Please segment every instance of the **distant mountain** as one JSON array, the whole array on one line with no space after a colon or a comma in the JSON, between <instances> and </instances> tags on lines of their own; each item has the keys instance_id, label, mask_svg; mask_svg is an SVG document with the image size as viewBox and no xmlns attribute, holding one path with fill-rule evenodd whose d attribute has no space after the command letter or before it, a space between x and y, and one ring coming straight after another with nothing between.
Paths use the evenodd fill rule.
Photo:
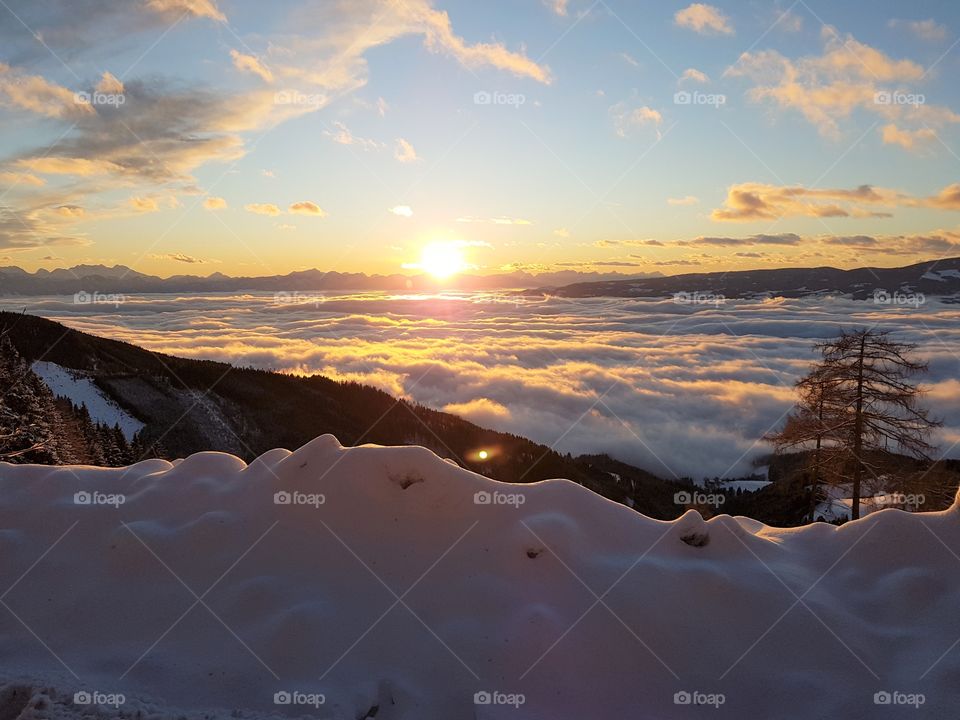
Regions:
<instances>
[{"instance_id":1,"label":"distant mountain","mask_svg":"<svg viewBox=\"0 0 960 720\"><path fill-rule=\"evenodd\" d=\"M855 299L886 298L892 304L910 304L910 295L945 296L960 296L960 258L950 258L895 268L874 268L868 267L846 270L830 267L796 268L684 274L667 277L580 282L559 287L543 286L526 292L530 294L547 294L565 297L611 296L616 297L676 297L706 303L724 298L754 298L766 296L800 297L825 294L845 294Z\"/></svg>"},{"instance_id":2,"label":"distant mountain","mask_svg":"<svg viewBox=\"0 0 960 720\"><path fill-rule=\"evenodd\" d=\"M315 269L293 272L283 275L252 277L231 277L218 272L206 276L178 275L166 278L140 273L122 265L79 265L74 267L49 271L44 269L31 273L14 266L0 267L0 295L70 295L82 292L96 293L226 292L259 291L271 292L288 291L312 292L343 291L433 292L444 290L481 290L520 289L540 285L559 285L652 277L648 274L628 275L617 273L586 273L574 271L563 271L536 275L520 271L490 275L461 275L442 281L428 275L368 275L361 273L327 272Z\"/></svg>"}]
</instances>

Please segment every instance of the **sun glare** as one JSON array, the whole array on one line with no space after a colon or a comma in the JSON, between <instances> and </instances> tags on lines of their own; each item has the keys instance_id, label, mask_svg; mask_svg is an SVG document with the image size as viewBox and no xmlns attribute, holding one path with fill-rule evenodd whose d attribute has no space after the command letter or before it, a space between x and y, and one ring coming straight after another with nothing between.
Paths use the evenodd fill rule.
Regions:
<instances>
[{"instance_id":1,"label":"sun glare","mask_svg":"<svg viewBox=\"0 0 960 720\"><path fill-rule=\"evenodd\" d=\"M438 279L446 279L464 270L467 265L461 247L451 243L438 242L430 244L423 248L421 255L420 266L423 270Z\"/></svg>"}]
</instances>

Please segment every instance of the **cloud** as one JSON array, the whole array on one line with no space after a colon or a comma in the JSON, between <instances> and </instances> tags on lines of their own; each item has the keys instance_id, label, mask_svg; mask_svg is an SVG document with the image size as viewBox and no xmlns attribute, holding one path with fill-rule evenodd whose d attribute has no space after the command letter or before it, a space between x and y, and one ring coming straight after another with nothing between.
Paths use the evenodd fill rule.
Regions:
<instances>
[{"instance_id":1,"label":"cloud","mask_svg":"<svg viewBox=\"0 0 960 720\"><path fill-rule=\"evenodd\" d=\"M571 237L571 232L566 228L558 228L553 230L553 235L557 237L563 238L565 239Z\"/></svg>"},{"instance_id":2,"label":"cloud","mask_svg":"<svg viewBox=\"0 0 960 720\"><path fill-rule=\"evenodd\" d=\"M947 39L949 32L946 26L938 23L932 19L917 21L892 19L888 22L888 26L895 29L904 28L922 40L930 42L941 42Z\"/></svg>"},{"instance_id":3,"label":"cloud","mask_svg":"<svg viewBox=\"0 0 960 720\"><path fill-rule=\"evenodd\" d=\"M5 171L0 171L0 185L7 186L6 190L18 185L37 187L44 186L46 182L44 179L28 173Z\"/></svg>"},{"instance_id":4,"label":"cloud","mask_svg":"<svg viewBox=\"0 0 960 720\"><path fill-rule=\"evenodd\" d=\"M87 238L67 233L62 230L64 223L74 222L83 215L82 207L64 212L57 208L28 211L20 210L0 205L0 249L18 251L44 247L65 246L87 246L91 243Z\"/></svg>"},{"instance_id":5,"label":"cloud","mask_svg":"<svg viewBox=\"0 0 960 720\"><path fill-rule=\"evenodd\" d=\"M794 233L783 233L775 235L765 234L758 234L742 238L701 236L687 241L681 241L676 245L733 247L736 246L771 245L780 245L795 246L801 243L801 237Z\"/></svg>"},{"instance_id":6,"label":"cloud","mask_svg":"<svg viewBox=\"0 0 960 720\"><path fill-rule=\"evenodd\" d=\"M725 75L747 77L756 83L747 91L748 98L755 102L768 102L785 111L797 111L825 136L839 138L840 122L847 119L857 110L874 113L887 120L918 127L960 122L960 116L948 108L919 101L908 103L909 98L921 96L914 86L922 82L927 73L921 65L909 59L896 59L829 26L824 26L822 32L823 50L821 54L790 59L773 50L743 53L734 65L726 70Z\"/></svg>"},{"instance_id":7,"label":"cloud","mask_svg":"<svg viewBox=\"0 0 960 720\"><path fill-rule=\"evenodd\" d=\"M543 4L553 11L556 14L560 16L567 16L569 0L543 0Z\"/></svg>"},{"instance_id":8,"label":"cloud","mask_svg":"<svg viewBox=\"0 0 960 720\"><path fill-rule=\"evenodd\" d=\"M241 53L235 49L231 49L230 53L234 66L242 72L247 72L256 75L268 83L273 83L274 79L273 74L266 65L263 64L260 59L255 56Z\"/></svg>"},{"instance_id":9,"label":"cloud","mask_svg":"<svg viewBox=\"0 0 960 720\"><path fill-rule=\"evenodd\" d=\"M421 36L428 51L448 56L470 69L489 67L547 84L551 81L549 68L529 58L521 52L513 52L500 42L470 44L455 32L447 13L434 8L429 0L406 0L400 3L389 0L354 0L353 2L313 3L300 6L294 14L299 34L284 34L271 43L271 65L274 75L336 92L344 92L361 87L367 83L368 68L365 56L368 51L407 36ZM298 58L298 64L291 64L288 58Z\"/></svg>"},{"instance_id":10,"label":"cloud","mask_svg":"<svg viewBox=\"0 0 960 720\"><path fill-rule=\"evenodd\" d=\"M156 254L151 254L150 257L157 260L171 260L177 262L188 264L207 264L214 261L207 260L182 253L176 252L178 253Z\"/></svg>"},{"instance_id":11,"label":"cloud","mask_svg":"<svg viewBox=\"0 0 960 720\"><path fill-rule=\"evenodd\" d=\"M469 224L472 223L488 223L496 225L534 225L532 221L522 218L506 216L499 216L488 218L483 218L471 216L465 216L456 218L456 222Z\"/></svg>"},{"instance_id":12,"label":"cloud","mask_svg":"<svg viewBox=\"0 0 960 720\"><path fill-rule=\"evenodd\" d=\"M146 6L156 12L170 17L176 20L186 15L211 19L220 22L227 22L227 18L219 9L215 0L147 0Z\"/></svg>"},{"instance_id":13,"label":"cloud","mask_svg":"<svg viewBox=\"0 0 960 720\"><path fill-rule=\"evenodd\" d=\"M297 214L318 217L326 217L327 213L315 203L308 201L293 202L289 207L289 212L292 214Z\"/></svg>"},{"instance_id":14,"label":"cloud","mask_svg":"<svg viewBox=\"0 0 960 720\"><path fill-rule=\"evenodd\" d=\"M795 216L818 217L888 217L890 213L871 210L871 206L893 207L902 202L905 196L896 191L864 185L853 189L816 189L797 186L778 186L755 183L744 183L730 187L723 208L715 209L711 216L714 221L739 221L768 220Z\"/></svg>"},{"instance_id":15,"label":"cloud","mask_svg":"<svg viewBox=\"0 0 960 720\"><path fill-rule=\"evenodd\" d=\"M633 57L629 53L623 52L619 55L626 63L633 67L640 67L640 63Z\"/></svg>"},{"instance_id":16,"label":"cloud","mask_svg":"<svg viewBox=\"0 0 960 720\"><path fill-rule=\"evenodd\" d=\"M403 205L399 205L389 209L389 212L395 215L402 217L409 218L413 216L413 209L409 206Z\"/></svg>"},{"instance_id":17,"label":"cloud","mask_svg":"<svg viewBox=\"0 0 960 720\"><path fill-rule=\"evenodd\" d=\"M204 199L203 206L206 210L214 211L228 208L227 201L221 197L210 196Z\"/></svg>"},{"instance_id":18,"label":"cloud","mask_svg":"<svg viewBox=\"0 0 960 720\"><path fill-rule=\"evenodd\" d=\"M954 183L940 191L937 195L920 200L920 204L927 207L948 210L960 210L960 183Z\"/></svg>"},{"instance_id":19,"label":"cloud","mask_svg":"<svg viewBox=\"0 0 960 720\"><path fill-rule=\"evenodd\" d=\"M710 78L704 73L694 68L687 68L681 75L679 82L690 81L705 84L710 82Z\"/></svg>"},{"instance_id":20,"label":"cloud","mask_svg":"<svg viewBox=\"0 0 960 720\"><path fill-rule=\"evenodd\" d=\"M889 124L884 126L880 130L882 139L885 144L896 144L909 150L925 145L937 138L936 131L931 128L921 128L914 130L906 130L898 128L895 124Z\"/></svg>"},{"instance_id":21,"label":"cloud","mask_svg":"<svg viewBox=\"0 0 960 720\"><path fill-rule=\"evenodd\" d=\"M443 411L457 415L476 423L489 426L494 423L509 420L511 411L505 405L487 398L480 397L465 402L451 403L443 407Z\"/></svg>"},{"instance_id":22,"label":"cloud","mask_svg":"<svg viewBox=\"0 0 960 720\"><path fill-rule=\"evenodd\" d=\"M397 138L394 153L394 158L401 163L409 163L418 161L420 159L411 143L405 139L401 138Z\"/></svg>"},{"instance_id":23,"label":"cloud","mask_svg":"<svg viewBox=\"0 0 960 720\"><path fill-rule=\"evenodd\" d=\"M103 72L101 79L95 87L96 92L111 95L120 95L124 93L124 86L123 82L108 72Z\"/></svg>"},{"instance_id":24,"label":"cloud","mask_svg":"<svg viewBox=\"0 0 960 720\"><path fill-rule=\"evenodd\" d=\"M692 30L703 35L714 34L712 33L733 35L734 30L728 18L716 7L705 3L694 3L676 13L674 17L675 22L678 26Z\"/></svg>"},{"instance_id":25,"label":"cloud","mask_svg":"<svg viewBox=\"0 0 960 720\"><path fill-rule=\"evenodd\" d=\"M662 116L660 112L647 106L643 106L630 109L622 102L610 108L610 112L613 119L616 133L620 137L625 138L629 136L633 129L651 126L655 128L658 139L662 136L659 128L662 122Z\"/></svg>"},{"instance_id":26,"label":"cloud","mask_svg":"<svg viewBox=\"0 0 960 720\"><path fill-rule=\"evenodd\" d=\"M64 87L48 81L40 75L29 75L0 61L0 101L7 105L47 117L71 120L97 114L92 106L74 92Z\"/></svg>"},{"instance_id":27,"label":"cloud","mask_svg":"<svg viewBox=\"0 0 960 720\"><path fill-rule=\"evenodd\" d=\"M131 197L128 203L132 209L139 213L150 213L159 211L159 205L155 198L141 197Z\"/></svg>"},{"instance_id":28,"label":"cloud","mask_svg":"<svg viewBox=\"0 0 960 720\"><path fill-rule=\"evenodd\" d=\"M331 139L336 143L349 146L354 145L360 146L365 150L376 150L384 147L383 143L370 139L355 136L347 126L342 121L334 121L333 124L337 131L332 131L324 130L323 134Z\"/></svg>"},{"instance_id":29,"label":"cloud","mask_svg":"<svg viewBox=\"0 0 960 720\"><path fill-rule=\"evenodd\" d=\"M698 204L701 201L696 196L689 195L677 198L668 198L667 201L669 205L676 206L689 206Z\"/></svg>"},{"instance_id":30,"label":"cloud","mask_svg":"<svg viewBox=\"0 0 960 720\"><path fill-rule=\"evenodd\" d=\"M268 203L253 203L244 205L244 209L249 212L256 214L270 216L277 216L281 214L281 211L277 205Z\"/></svg>"}]
</instances>

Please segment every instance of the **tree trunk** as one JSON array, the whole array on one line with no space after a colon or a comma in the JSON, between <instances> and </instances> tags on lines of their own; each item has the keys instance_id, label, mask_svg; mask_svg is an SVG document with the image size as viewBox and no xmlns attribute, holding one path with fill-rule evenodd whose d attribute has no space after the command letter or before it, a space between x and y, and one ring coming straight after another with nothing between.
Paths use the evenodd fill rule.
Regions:
<instances>
[{"instance_id":1,"label":"tree trunk","mask_svg":"<svg viewBox=\"0 0 960 720\"><path fill-rule=\"evenodd\" d=\"M853 450L854 460L853 487L851 509L851 519L855 520L860 518L860 505L861 485L863 465L861 460L863 448L863 397L864 369L866 334L860 337L860 346L857 366L856 411L854 427Z\"/></svg>"}]
</instances>

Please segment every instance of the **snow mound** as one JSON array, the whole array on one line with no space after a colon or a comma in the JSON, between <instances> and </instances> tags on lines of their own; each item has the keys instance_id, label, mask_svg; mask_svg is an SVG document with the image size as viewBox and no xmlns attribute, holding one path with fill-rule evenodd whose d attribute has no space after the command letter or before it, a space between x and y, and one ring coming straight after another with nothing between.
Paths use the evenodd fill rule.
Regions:
<instances>
[{"instance_id":1,"label":"snow mound","mask_svg":"<svg viewBox=\"0 0 960 720\"><path fill-rule=\"evenodd\" d=\"M419 447L345 447L325 435L294 452L271 450L248 465L230 454L201 453L176 462L149 460L124 469L0 465L0 716L5 720L94 717L300 717L392 720L521 718L748 718L870 717L920 705L931 717L950 717L960 699L960 631L956 611L960 598L960 503L942 513L910 514L888 509L839 528L822 524L787 531L729 515L705 520L693 510L672 522L654 521L562 479L514 486L475 475Z\"/></svg>"}]
</instances>

